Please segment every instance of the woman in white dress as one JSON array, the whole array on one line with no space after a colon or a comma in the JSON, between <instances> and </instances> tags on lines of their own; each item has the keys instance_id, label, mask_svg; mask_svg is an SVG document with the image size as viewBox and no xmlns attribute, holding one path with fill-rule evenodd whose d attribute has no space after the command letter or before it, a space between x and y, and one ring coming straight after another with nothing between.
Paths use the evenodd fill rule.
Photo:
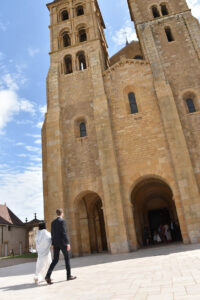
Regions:
<instances>
[{"instance_id":1,"label":"woman in white dress","mask_svg":"<svg viewBox=\"0 0 200 300\"><path fill-rule=\"evenodd\" d=\"M36 284L39 284L43 279L44 281L45 276L50 265L52 260L51 257L50 246L51 248L51 234L46 230L46 226L45 222L43 222L39 224L39 231L37 232L36 239L36 247L38 255L38 257L36 265L36 270L34 278Z\"/></svg>"}]
</instances>

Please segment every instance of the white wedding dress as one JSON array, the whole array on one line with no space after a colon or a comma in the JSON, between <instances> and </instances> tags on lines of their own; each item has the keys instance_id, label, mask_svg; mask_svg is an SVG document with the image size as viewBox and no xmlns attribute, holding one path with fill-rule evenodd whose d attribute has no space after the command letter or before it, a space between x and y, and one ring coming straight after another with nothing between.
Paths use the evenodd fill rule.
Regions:
<instances>
[{"instance_id":1,"label":"white wedding dress","mask_svg":"<svg viewBox=\"0 0 200 300\"><path fill-rule=\"evenodd\" d=\"M36 265L36 271L34 279L37 284L43 280L44 280L46 274L50 265L52 260L51 257L50 246L51 248L51 234L45 229L41 230L39 230L36 236L36 247L38 255L38 257Z\"/></svg>"}]
</instances>

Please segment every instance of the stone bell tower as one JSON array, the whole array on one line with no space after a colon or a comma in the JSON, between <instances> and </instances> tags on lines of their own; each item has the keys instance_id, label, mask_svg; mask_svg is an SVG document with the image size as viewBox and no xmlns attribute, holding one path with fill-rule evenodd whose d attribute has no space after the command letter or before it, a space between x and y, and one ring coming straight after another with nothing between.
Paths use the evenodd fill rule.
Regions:
<instances>
[{"instance_id":1,"label":"stone bell tower","mask_svg":"<svg viewBox=\"0 0 200 300\"><path fill-rule=\"evenodd\" d=\"M71 242L73 255L80 255L84 253L98 252L98 247L103 248L104 238L103 232L105 227L108 250L112 253L129 252L122 203L118 170L109 114L108 101L105 93L102 73L107 68L109 63L104 32L105 25L98 4L96 0L79 1L69 0L56 0L47 5L50 12L50 31L51 41L50 66L47 81L47 112L42 132L43 138L43 165L44 199L45 218L49 225L55 216L55 210L59 207L64 208Z\"/></svg>"},{"instance_id":2,"label":"stone bell tower","mask_svg":"<svg viewBox=\"0 0 200 300\"><path fill-rule=\"evenodd\" d=\"M175 1L167 1L151 0L147 2L146 0L128 0L131 17L134 22L137 33L145 59L150 63L154 80L154 85L161 114L164 128L169 147L171 157L174 168L174 173L178 184L188 233L190 242L196 242L199 240L200 220L200 157L199 153L200 145L199 133L200 115L200 43L200 28L198 20L193 17L190 10L187 5L185 0Z\"/></svg>"}]
</instances>

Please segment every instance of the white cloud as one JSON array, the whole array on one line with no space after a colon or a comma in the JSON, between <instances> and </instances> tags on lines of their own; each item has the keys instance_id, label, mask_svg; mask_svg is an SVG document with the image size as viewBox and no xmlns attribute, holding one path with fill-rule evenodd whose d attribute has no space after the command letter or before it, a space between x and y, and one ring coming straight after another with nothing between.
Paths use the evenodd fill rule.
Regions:
<instances>
[{"instance_id":1,"label":"white cloud","mask_svg":"<svg viewBox=\"0 0 200 300\"><path fill-rule=\"evenodd\" d=\"M24 135L29 136L35 138L41 138L41 135L39 134L32 134L28 133Z\"/></svg>"},{"instance_id":2,"label":"white cloud","mask_svg":"<svg viewBox=\"0 0 200 300\"><path fill-rule=\"evenodd\" d=\"M43 125L43 122L38 122L36 125L36 127L41 129Z\"/></svg>"},{"instance_id":3,"label":"white cloud","mask_svg":"<svg viewBox=\"0 0 200 300\"><path fill-rule=\"evenodd\" d=\"M0 21L0 30L4 32L7 30L7 25Z\"/></svg>"},{"instance_id":4,"label":"white cloud","mask_svg":"<svg viewBox=\"0 0 200 300\"><path fill-rule=\"evenodd\" d=\"M4 57L4 55L1 51L0 53L0 59L1 61Z\"/></svg>"},{"instance_id":5,"label":"white cloud","mask_svg":"<svg viewBox=\"0 0 200 300\"><path fill-rule=\"evenodd\" d=\"M35 113L35 111L34 104L29 101L25 99L21 99L19 102L20 109L25 112L28 112L34 115Z\"/></svg>"},{"instance_id":6,"label":"white cloud","mask_svg":"<svg viewBox=\"0 0 200 300\"><path fill-rule=\"evenodd\" d=\"M29 155L25 154L21 153L23 154L19 154L16 156L21 157L29 157L27 156Z\"/></svg>"},{"instance_id":7,"label":"white cloud","mask_svg":"<svg viewBox=\"0 0 200 300\"><path fill-rule=\"evenodd\" d=\"M2 82L9 90L16 91L20 88L19 87L15 79L15 78L12 77L11 74L8 73L4 75L2 79Z\"/></svg>"},{"instance_id":8,"label":"white cloud","mask_svg":"<svg viewBox=\"0 0 200 300\"><path fill-rule=\"evenodd\" d=\"M32 161L41 162L42 161L41 157L31 156L30 158Z\"/></svg>"},{"instance_id":9,"label":"white cloud","mask_svg":"<svg viewBox=\"0 0 200 300\"><path fill-rule=\"evenodd\" d=\"M16 143L16 146L24 146L24 143L20 142Z\"/></svg>"},{"instance_id":10,"label":"white cloud","mask_svg":"<svg viewBox=\"0 0 200 300\"><path fill-rule=\"evenodd\" d=\"M47 111L47 105L43 105L45 106L40 106L39 109L41 114L44 115Z\"/></svg>"},{"instance_id":11,"label":"white cloud","mask_svg":"<svg viewBox=\"0 0 200 300\"><path fill-rule=\"evenodd\" d=\"M13 115L19 112L19 106L17 94L14 91L10 90L4 90L0 91L0 133L4 132L3 131L3 129L7 124L7 123L11 121L13 117Z\"/></svg>"},{"instance_id":12,"label":"white cloud","mask_svg":"<svg viewBox=\"0 0 200 300\"><path fill-rule=\"evenodd\" d=\"M19 125L33 124L34 122L31 120L17 120L15 123Z\"/></svg>"},{"instance_id":13,"label":"white cloud","mask_svg":"<svg viewBox=\"0 0 200 300\"><path fill-rule=\"evenodd\" d=\"M8 164L0 164L0 170L3 170L9 167Z\"/></svg>"},{"instance_id":14,"label":"white cloud","mask_svg":"<svg viewBox=\"0 0 200 300\"><path fill-rule=\"evenodd\" d=\"M25 146L26 150L32 152L40 152L40 148L32 146Z\"/></svg>"},{"instance_id":15,"label":"white cloud","mask_svg":"<svg viewBox=\"0 0 200 300\"><path fill-rule=\"evenodd\" d=\"M15 115L21 112L27 112L32 114L36 113L35 112L34 104L28 100L25 99L21 99L18 94L19 92L19 81L21 84L21 79L23 79L23 77L21 77L19 73L15 74L6 73L1 76L0 81L0 132L2 135L3 131L3 130L6 126L8 122L12 121Z\"/></svg>"},{"instance_id":16,"label":"white cloud","mask_svg":"<svg viewBox=\"0 0 200 300\"><path fill-rule=\"evenodd\" d=\"M33 214L37 213L39 218L43 219L43 205L42 182L42 174L41 165L37 165L39 166L25 168L27 169L22 172L9 172L9 171L1 173L0 170L0 193L1 205L5 202L10 209L20 218L24 221L27 216L29 220L33 219Z\"/></svg>"},{"instance_id":17,"label":"white cloud","mask_svg":"<svg viewBox=\"0 0 200 300\"><path fill-rule=\"evenodd\" d=\"M41 51L37 48L35 48L29 47L28 49L28 53L30 57L33 57Z\"/></svg>"},{"instance_id":18,"label":"white cloud","mask_svg":"<svg viewBox=\"0 0 200 300\"><path fill-rule=\"evenodd\" d=\"M187 1L189 8L193 9L192 10L192 14L197 18L200 19L200 1L198 0L187 0Z\"/></svg>"},{"instance_id":19,"label":"white cloud","mask_svg":"<svg viewBox=\"0 0 200 300\"><path fill-rule=\"evenodd\" d=\"M126 40L128 40L128 42L131 42L133 40L137 40L137 36L135 31L133 27L133 24L129 21L128 21L123 25L124 26L117 31L116 31L112 37L112 39L117 46L125 45L126 44Z\"/></svg>"},{"instance_id":20,"label":"white cloud","mask_svg":"<svg viewBox=\"0 0 200 300\"><path fill-rule=\"evenodd\" d=\"M36 155L33 155L28 153L27 154L23 153L17 155L18 157L23 158L27 158L31 161L40 162L42 161L41 154L39 154L39 150L38 153L39 157L38 155L37 157L37 153L36 154ZM34 166L34 164L33 164L30 162L29 161L28 165L32 165ZM37 151L32 151L35 152L37 152ZM27 166L24 167L27 168Z\"/></svg>"},{"instance_id":21,"label":"white cloud","mask_svg":"<svg viewBox=\"0 0 200 300\"><path fill-rule=\"evenodd\" d=\"M41 139L37 139L37 141L36 139L34 143L37 144L41 144Z\"/></svg>"}]
</instances>

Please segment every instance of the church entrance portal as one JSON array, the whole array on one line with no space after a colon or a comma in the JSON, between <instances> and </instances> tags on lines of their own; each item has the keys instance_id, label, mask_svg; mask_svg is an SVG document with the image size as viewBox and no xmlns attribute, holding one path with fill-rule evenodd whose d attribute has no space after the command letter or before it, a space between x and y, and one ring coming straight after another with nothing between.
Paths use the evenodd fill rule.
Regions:
<instances>
[{"instance_id":1,"label":"church entrance portal","mask_svg":"<svg viewBox=\"0 0 200 300\"><path fill-rule=\"evenodd\" d=\"M106 232L102 204L100 197L96 193L90 192L80 198L77 204L76 215L77 239L78 237L79 251L80 255L84 255L94 253L100 253L108 250L107 245Z\"/></svg>"},{"instance_id":2,"label":"church entrance portal","mask_svg":"<svg viewBox=\"0 0 200 300\"><path fill-rule=\"evenodd\" d=\"M175 241L180 241L182 240L180 228L177 215L175 203L173 199L173 195L171 190L169 186L164 182L158 179L150 179L144 180L137 185L132 192L131 196L131 200L133 205L133 213L134 219L137 238L137 242L139 247L160 243L165 243Z\"/></svg>"}]
</instances>

